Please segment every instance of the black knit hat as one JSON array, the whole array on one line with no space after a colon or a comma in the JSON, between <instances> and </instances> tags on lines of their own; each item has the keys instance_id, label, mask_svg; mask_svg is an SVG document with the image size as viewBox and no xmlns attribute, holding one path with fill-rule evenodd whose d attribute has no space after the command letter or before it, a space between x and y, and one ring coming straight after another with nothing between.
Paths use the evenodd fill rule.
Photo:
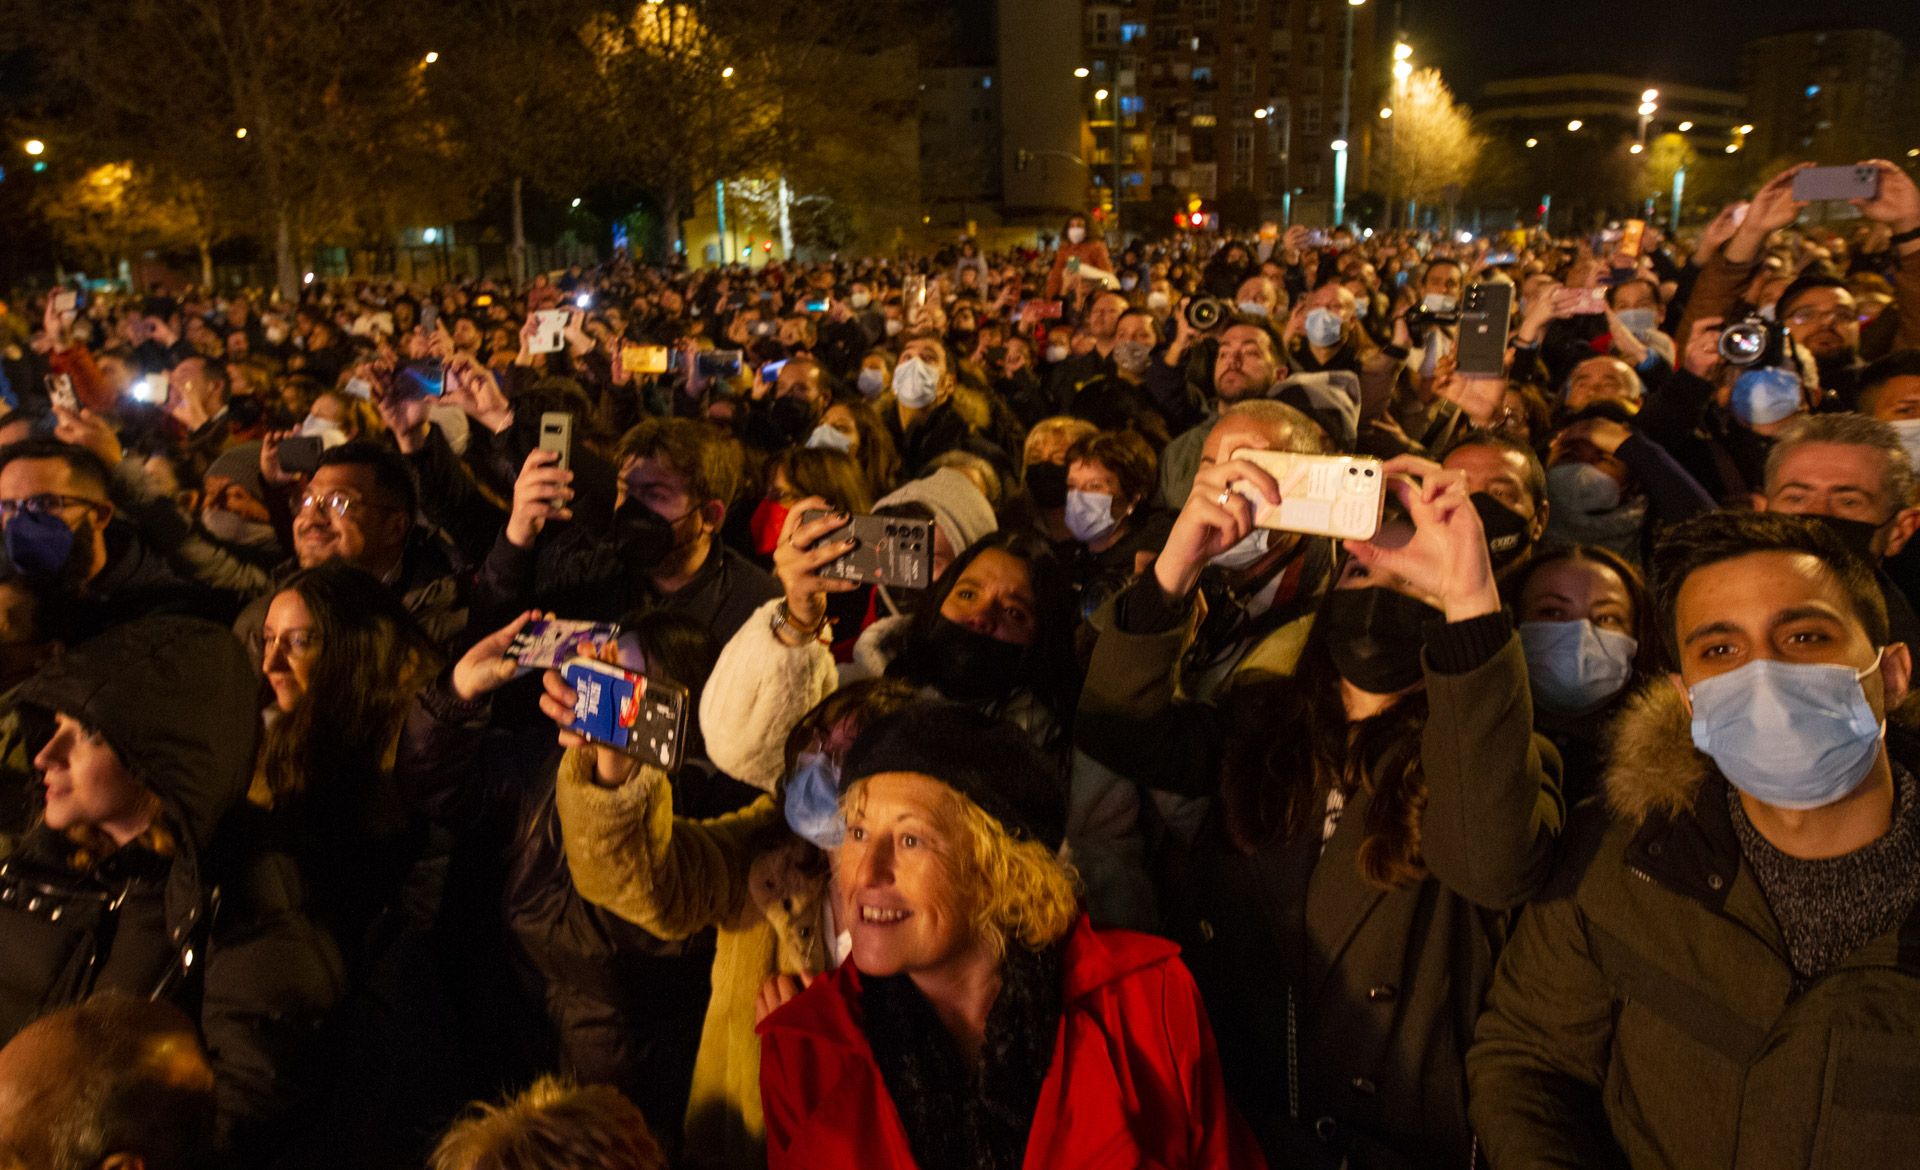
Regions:
<instances>
[{"instance_id":1,"label":"black knit hat","mask_svg":"<svg viewBox=\"0 0 1920 1170\"><path fill-rule=\"evenodd\" d=\"M1064 780L1019 728L958 704L928 701L913 704L879 719L865 729L849 749L841 772L843 789L859 779L882 773L905 772L927 775L966 796L1016 836L1034 840L1057 852L1064 840L1067 794Z\"/></svg>"}]
</instances>

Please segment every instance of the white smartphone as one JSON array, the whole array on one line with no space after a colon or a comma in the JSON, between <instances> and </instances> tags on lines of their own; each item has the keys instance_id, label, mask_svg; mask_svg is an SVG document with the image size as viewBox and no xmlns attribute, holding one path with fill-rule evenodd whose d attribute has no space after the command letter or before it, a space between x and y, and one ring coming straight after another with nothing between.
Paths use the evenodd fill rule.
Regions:
<instances>
[{"instance_id":1,"label":"white smartphone","mask_svg":"<svg viewBox=\"0 0 1920 1170\"><path fill-rule=\"evenodd\" d=\"M558 452L559 457L558 468L569 471L573 416L565 412L546 412L541 415L539 442L539 449Z\"/></svg>"},{"instance_id":2,"label":"white smartphone","mask_svg":"<svg viewBox=\"0 0 1920 1170\"><path fill-rule=\"evenodd\" d=\"M1366 457L1311 455L1243 448L1231 454L1269 472L1277 482L1282 502L1273 506L1256 499L1255 523L1257 527L1360 541L1372 539L1378 532L1384 508L1386 475L1381 460Z\"/></svg>"},{"instance_id":3,"label":"white smartphone","mask_svg":"<svg viewBox=\"0 0 1920 1170\"><path fill-rule=\"evenodd\" d=\"M534 313L535 328L529 347L530 353L541 354L560 352L565 346L564 334L569 314L564 310L539 310Z\"/></svg>"}]
</instances>

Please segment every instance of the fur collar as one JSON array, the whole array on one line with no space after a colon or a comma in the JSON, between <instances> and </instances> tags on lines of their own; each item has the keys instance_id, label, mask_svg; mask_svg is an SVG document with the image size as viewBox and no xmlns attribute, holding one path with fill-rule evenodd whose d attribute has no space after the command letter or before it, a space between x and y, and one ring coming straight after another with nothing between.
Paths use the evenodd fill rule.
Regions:
<instances>
[{"instance_id":1,"label":"fur collar","mask_svg":"<svg viewBox=\"0 0 1920 1170\"><path fill-rule=\"evenodd\" d=\"M1701 783L1711 774L1712 761L1694 747L1691 737L1690 717L1682 691L1663 675L1650 681L1624 704L1611 729L1609 765L1604 784L1607 804L1614 814L1638 826L1652 815L1676 816L1692 808Z\"/></svg>"}]
</instances>

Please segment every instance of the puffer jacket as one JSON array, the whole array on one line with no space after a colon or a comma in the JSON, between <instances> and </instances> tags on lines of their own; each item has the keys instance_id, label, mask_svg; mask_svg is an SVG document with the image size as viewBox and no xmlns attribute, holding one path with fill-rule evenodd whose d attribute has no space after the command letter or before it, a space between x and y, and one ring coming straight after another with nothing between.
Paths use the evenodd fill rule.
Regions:
<instances>
[{"instance_id":1,"label":"puffer jacket","mask_svg":"<svg viewBox=\"0 0 1920 1170\"><path fill-rule=\"evenodd\" d=\"M214 1068L223 1141L241 1152L269 1139L308 1082L318 1023L343 992L344 973L338 950L303 914L300 877L289 855L275 847L268 817L245 804L258 730L255 675L237 639L218 625L190 618L156 617L130 622L81 645L21 686L19 702L44 719L63 712L98 732L142 783L156 793L176 847L165 857L133 844L84 869L74 866L71 842L39 824L0 865L0 1038L10 1037L39 1015L108 989L173 1002L199 1023Z\"/></svg>"},{"instance_id":2,"label":"puffer jacket","mask_svg":"<svg viewBox=\"0 0 1920 1170\"><path fill-rule=\"evenodd\" d=\"M1913 1166L1920 1139L1920 908L1798 992L1780 929L1738 842L1724 778L1691 743L1689 715L1677 690L1660 679L1634 699L1616 729L1604 807L1584 808L1570 831L1562 865L1548 889L1525 913L1502 960L1468 1060L1472 1119L1496 1168L1589 1167L1863 1170ZM1889 729L1888 752L1910 772L1920 772L1920 739L1896 726Z\"/></svg>"}]
</instances>

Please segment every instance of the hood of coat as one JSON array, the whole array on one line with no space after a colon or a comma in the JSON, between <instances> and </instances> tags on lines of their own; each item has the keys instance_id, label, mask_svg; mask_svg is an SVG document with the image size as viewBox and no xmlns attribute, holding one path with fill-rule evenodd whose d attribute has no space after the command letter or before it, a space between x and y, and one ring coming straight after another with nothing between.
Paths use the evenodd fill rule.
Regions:
<instances>
[{"instance_id":1,"label":"hood of coat","mask_svg":"<svg viewBox=\"0 0 1920 1170\"><path fill-rule=\"evenodd\" d=\"M244 798L251 776L259 731L257 677L239 640L223 626L192 618L163 616L128 622L81 644L22 685L17 695L22 705L70 715L99 732L136 776L160 797L165 813L186 846L203 853L221 820Z\"/></svg>"},{"instance_id":2,"label":"hood of coat","mask_svg":"<svg viewBox=\"0 0 1920 1170\"><path fill-rule=\"evenodd\" d=\"M1650 681L1627 701L1611 728L1609 764L1604 784L1607 806L1617 816L1637 826L1656 816L1675 818L1693 809L1701 784L1714 773L1713 761L1694 746L1691 734L1691 715L1680 687L1663 675ZM1913 767L1914 730L1920 727L1920 697L1913 697L1889 714L1889 746L1901 761Z\"/></svg>"},{"instance_id":3,"label":"hood of coat","mask_svg":"<svg viewBox=\"0 0 1920 1170\"><path fill-rule=\"evenodd\" d=\"M850 674L856 678L876 678L885 675L888 666L897 655L911 620L911 614L899 614L877 620L867 627L857 638L852 653L851 665L854 669Z\"/></svg>"}]
</instances>

